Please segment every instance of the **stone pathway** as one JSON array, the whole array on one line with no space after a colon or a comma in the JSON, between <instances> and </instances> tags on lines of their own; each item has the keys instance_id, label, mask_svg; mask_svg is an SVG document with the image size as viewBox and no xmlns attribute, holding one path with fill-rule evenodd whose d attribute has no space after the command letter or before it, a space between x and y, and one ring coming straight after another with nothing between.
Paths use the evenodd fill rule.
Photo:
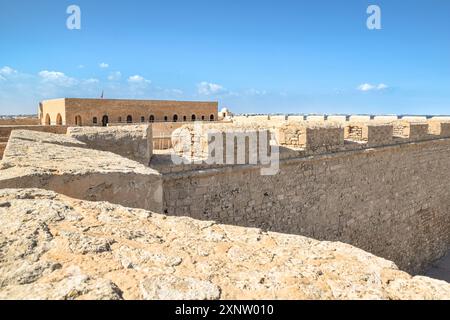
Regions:
<instances>
[{"instance_id":1,"label":"stone pathway","mask_svg":"<svg viewBox=\"0 0 450 320\"><path fill-rule=\"evenodd\" d=\"M450 282L450 252L448 252L447 255L442 258L433 265L425 274L427 276L435 279L442 280L449 282Z\"/></svg>"}]
</instances>

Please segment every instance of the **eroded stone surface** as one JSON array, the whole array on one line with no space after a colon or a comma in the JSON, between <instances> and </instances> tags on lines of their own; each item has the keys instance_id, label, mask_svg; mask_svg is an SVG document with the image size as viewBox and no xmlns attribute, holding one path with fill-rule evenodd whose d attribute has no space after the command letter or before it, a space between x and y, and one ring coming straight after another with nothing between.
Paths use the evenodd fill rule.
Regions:
<instances>
[{"instance_id":1,"label":"eroded stone surface","mask_svg":"<svg viewBox=\"0 0 450 320\"><path fill-rule=\"evenodd\" d=\"M160 212L162 204L162 194L161 177L158 172L140 163L110 152L89 149L86 144L68 136L48 133L19 130L12 132L4 157L0 164L0 188L40 188L54 191L80 199L95 201L106 201L131 207L143 208Z\"/></svg>"},{"instance_id":2,"label":"eroded stone surface","mask_svg":"<svg viewBox=\"0 0 450 320\"><path fill-rule=\"evenodd\" d=\"M127 126L99 127L72 127L68 128L67 133L68 136L83 142L90 148L100 150L116 153L125 157L142 163L148 165L152 155L152 149L153 145L152 140L152 130L150 125L129 125Z\"/></svg>"},{"instance_id":3,"label":"eroded stone surface","mask_svg":"<svg viewBox=\"0 0 450 320\"><path fill-rule=\"evenodd\" d=\"M272 233L255 229L224 225L181 217L169 217L138 209L131 209L104 202L96 203L72 199L49 191L34 189L0 189L0 299L220 299L450 299L450 287L448 283L423 277L413 277L399 270L393 263L346 244L331 242L322 242L300 236Z\"/></svg>"}]
</instances>

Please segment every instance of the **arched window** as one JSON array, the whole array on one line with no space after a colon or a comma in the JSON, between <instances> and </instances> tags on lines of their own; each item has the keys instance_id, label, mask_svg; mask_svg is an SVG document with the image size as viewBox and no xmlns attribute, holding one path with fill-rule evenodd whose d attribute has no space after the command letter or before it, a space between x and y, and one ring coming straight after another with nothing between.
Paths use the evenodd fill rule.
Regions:
<instances>
[{"instance_id":1,"label":"arched window","mask_svg":"<svg viewBox=\"0 0 450 320\"><path fill-rule=\"evenodd\" d=\"M192 121L196 121L196 116L194 113L191 118Z\"/></svg>"},{"instance_id":2,"label":"arched window","mask_svg":"<svg viewBox=\"0 0 450 320\"><path fill-rule=\"evenodd\" d=\"M98 117L93 117L93 124L97 124L98 123L97 118Z\"/></svg>"},{"instance_id":3,"label":"arched window","mask_svg":"<svg viewBox=\"0 0 450 320\"><path fill-rule=\"evenodd\" d=\"M57 115L56 124L58 125L62 125L62 118L61 114L58 113Z\"/></svg>"},{"instance_id":4,"label":"arched window","mask_svg":"<svg viewBox=\"0 0 450 320\"><path fill-rule=\"evenodd\" d=\"M133 116L129 115L127 117L127 123L132 123L132 117Z\"/></svg>"},{"instance_id":5,"label":"arched window","mask_svg":"<svg viewBox=\"0 0 450 320\"><path fill-rule=\"evenodd\" d=\"M108 116L106 115L105 114L102 118L102 126L104 127L108 126L109 120Z\"/></svg>"},{"instance_id":6,"label":"arched window","mask_svg":"<svg viewBox=\"0 0 450 320\"><path fill-rule=\"evenodd\" d=\"M145 117L143 116L141 116L141 123L144 123L145 121Z\"/></svg>"},{"instance_id":7,"label":"arched window","mask_svg":"<svg viewBox=\"0 0 450 320\"><path fill-rule=\"evenodd\" d=\"M153 123L154 121L155 123L155 119L154 115L150 115L149 120L149 122Z\"/></svg>"},{"instance_id":8,"label":"arched window","mask_svg":"<svg viewBox=\"0 0 450 320\"><path fill-rule=\"evenodd\" d=\"M165 123L166 122L168 121L168 117L166 115L164 118Z\"/></svg>"},{"instance_id":9,"label":"arched window","mask_svg":"<svg viewBox=\"0 0 450 320\"><path fill-rule=\"evenodd\" d=\"M186 122L187 121L187 117L185 116L183 116L183 121Z\"/></svg>"},{"instance_id":10,"label":"arched window","mask_svg":"<svg viewBox=\"0 0 450 320\"><path fill-rule=\"evenodd\" d=\"M210 121L214 121L215 119L214 115L212 113L210 116Z\"/></svg>"},{"instance_id":11,"label":"arched window","mask_svg":"<svg viewBox=\"0 0 450 320\"><path fill-rule=\"evenodd\" d=\"M178 115L174 115L173 118L173 122L177 122L178 120Z\"/></svg>"},{"instance_id":12,"label":"arched window","mask_svg":"<svg viewBox=\"0 0 450 320\"><path fill-rule=\"evenodd\" d=\"M202 119L203 122L205 120L205 116L202 116L201 120Z\"/></svg>"},{"instance_id":13,"label":"arched window","mask_svg":"<svg viewBox=\"0 0 450 320\"><path fill-rule=\"evenodd\" d=\"M77 115L75 118L75 125L78 126L82 126L82 119L80 115Z\"/></svg>"},{"instance_id":14,"label":"arched window","mask_svg":"<svg viewBox=\"0 0 450 320\"><path fill-rule=\"evenodd\" d=\"M46 114L45 121L45 125L50 125L51 124L51 120L49 114Z\"/></svg>"}]
</instances>

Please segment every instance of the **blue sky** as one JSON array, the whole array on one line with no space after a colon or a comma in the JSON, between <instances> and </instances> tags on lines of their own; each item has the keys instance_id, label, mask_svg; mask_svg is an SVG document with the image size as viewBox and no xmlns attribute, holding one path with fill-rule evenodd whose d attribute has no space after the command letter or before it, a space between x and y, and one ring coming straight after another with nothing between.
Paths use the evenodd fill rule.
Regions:
<instances>
[{"instance_id":1,"label":"blue sky","mask_svg":"<svg viewBox=\"0 0 450 320\"><path fill-rule=\"evenodd\" d=\"M59 97L99 97L103 89L107 98L214 100L238 113L374 113L450 114L450 0L341 0L290 1L282 0L192 0L188 1L160 0L95 0L49 1L0 0L0 114L35 113L40 100ZM366 26L367 8L371 3L381 7L382 30L369 30ZM66 28L67 8L71 3L81 7L81 30L70 30Z\"/></svg>"}]
</instances>

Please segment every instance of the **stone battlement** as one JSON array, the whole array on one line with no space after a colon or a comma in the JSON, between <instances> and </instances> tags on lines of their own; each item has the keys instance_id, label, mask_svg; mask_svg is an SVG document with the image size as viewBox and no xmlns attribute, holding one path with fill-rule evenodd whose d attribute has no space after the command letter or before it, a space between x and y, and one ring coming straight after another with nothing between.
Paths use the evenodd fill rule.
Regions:
<instances>
[{"instance_id":1,"label":"stone battlement","mask_svg":"<svg viewBox=\"0 0 450 320\"><path fill-rule=\"evenodd\" d=\"M231 151L230 143L234 146L235 154L233 158L237 158L238 151L245 152L246 164L251 163L250 158L259 156L261 147L267 148L267 142L274 138L280 149L280 158L284 159L344 151L358 150L368 148L373 148L446 138L450 136L450 121L442 120L432 120L421 122L410 120L397 120L347 121L340 123L334 121L301 121L295 122L287 120L266 120L261 117L257 117L258 121L252 122L246 122L191 124L182 125L175 132L172 144L176 151L182 151L186 144L190 144L190 150L197 152L197 157L204 159L212 155L217 146L211 143L219 138L223 143L223 158L227 158L226 153ZM183 131L189 135L188 141L181 139ZM260 134L268 134L267 138Z\"/></svg>"}]
</instances>

